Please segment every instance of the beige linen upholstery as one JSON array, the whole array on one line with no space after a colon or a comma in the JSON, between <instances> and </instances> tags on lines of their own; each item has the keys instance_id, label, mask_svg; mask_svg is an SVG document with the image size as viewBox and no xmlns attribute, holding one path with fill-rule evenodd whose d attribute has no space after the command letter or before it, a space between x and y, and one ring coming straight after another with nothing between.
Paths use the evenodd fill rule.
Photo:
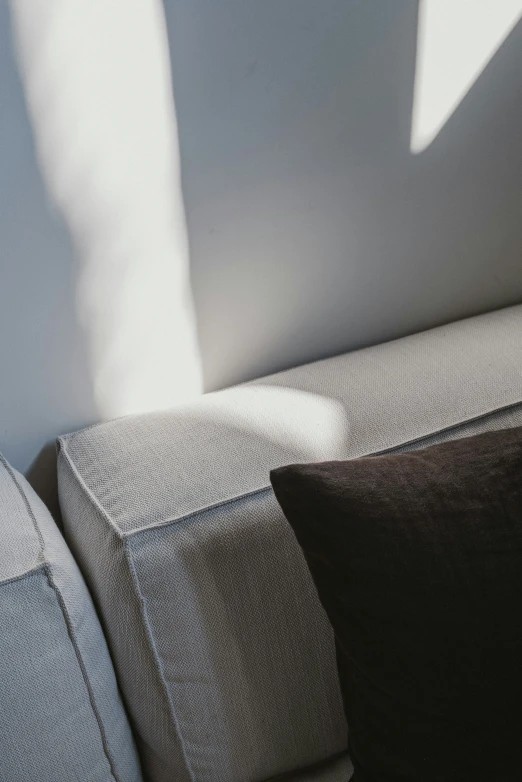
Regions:
<instances>
[{"instance_id":1,"label":"beige linen upholstery","mask_svg":"<svg viewBox=\"0 0 522 782\"><path fill-rule=\"evenodd\" d=\"M67 538L82 566L101 612L124 696L134 722L145 769L153 782L259 782L324 760L345 750L346 732L335 665L333 638L298 546L269 488L268 470L289 462L346 458L411 447L491 429L522 424L522 308L518 306L460 322L380 346L333 358L200 398L192 404L167 411L116 420L59 439L59 489Z\"/></svg>"}]
</instances>

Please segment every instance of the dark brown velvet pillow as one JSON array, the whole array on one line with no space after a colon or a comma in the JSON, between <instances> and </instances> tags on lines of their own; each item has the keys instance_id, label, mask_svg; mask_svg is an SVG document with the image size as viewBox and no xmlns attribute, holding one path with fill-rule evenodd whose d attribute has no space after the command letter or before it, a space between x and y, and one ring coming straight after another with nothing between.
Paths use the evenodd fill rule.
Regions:
<instances>
[{"instance_id":1,"label":"dark brown velvet pillow","mask_svg":"<svg viewBox=\"0 0 522 782\"><path fill-rule=\"evenodd\" d=\"M358 782L522 782L522 427L454 441L417 451L338 462L283 467L270 473L275 494L304 552L322 602L335 631L340 682L349 729L349 747Z\"/></svg>"}]
</instances>

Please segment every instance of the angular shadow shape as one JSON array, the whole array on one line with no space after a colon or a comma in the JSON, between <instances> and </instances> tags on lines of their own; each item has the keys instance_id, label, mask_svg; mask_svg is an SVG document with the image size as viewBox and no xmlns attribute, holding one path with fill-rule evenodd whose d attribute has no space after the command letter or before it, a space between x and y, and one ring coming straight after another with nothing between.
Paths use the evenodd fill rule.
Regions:
<instances>
[{"instance_id":1,"label":"angular shadow shape","mask_svg":"<svg viewBox=\"0 0 522 782\"><path fill-rule=\"evenodd\" d=\"M237 0L224 4L210 4L202 0L165 2L181 143L183 181L191 248L191 270L207 391L313 360L374 344L522 300L522 268L515 249L522 243L515 161L522 134L522 114L515 98L522 59L519 27L512 33L434 144L422 156L412 156L409 149L416 52L418 4L401 0L394 3L298 0L283 3Z\"/></svg>"}]
</instances>

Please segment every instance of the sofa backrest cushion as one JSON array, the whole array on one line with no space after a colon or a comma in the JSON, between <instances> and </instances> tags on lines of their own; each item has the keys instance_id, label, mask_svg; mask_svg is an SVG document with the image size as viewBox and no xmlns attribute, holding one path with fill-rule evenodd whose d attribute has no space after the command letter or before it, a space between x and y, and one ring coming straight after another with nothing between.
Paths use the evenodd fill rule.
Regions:
<instances>
[{"instance_id":1,"label":"sofa backrest cushion","mask_svg":"<svg viewBox=\"0 0 522 782\"><path fill-rule=\"evenodd\" d=\"M347 458L415 447L478 432L522 424L522 305L447 326L387 344L305 366L252 383L202 397L194 403L168 411L116 420L59 439L59 489L66 533L98 602L125 697L134 721L146 774L155 782L256 782L322 761L345 750L347 733L339 692L332 635L301 552L269 486L269 469L292 462Z\"/></svg>"},{"instance_id":2,"label":"sofa backrest cushion","mask_svg":"<svg viewBox=\"0 0 522 782\"><path fill-rule=\"evenodd\" d=\"M48 511L24 478L0 456L0 650L0 779L12 782L47 780L51 782L141 782L141 772L129 725L117 687L115 675L103 633L87 588L74 560Z\"/></svg>"}]
</instances>

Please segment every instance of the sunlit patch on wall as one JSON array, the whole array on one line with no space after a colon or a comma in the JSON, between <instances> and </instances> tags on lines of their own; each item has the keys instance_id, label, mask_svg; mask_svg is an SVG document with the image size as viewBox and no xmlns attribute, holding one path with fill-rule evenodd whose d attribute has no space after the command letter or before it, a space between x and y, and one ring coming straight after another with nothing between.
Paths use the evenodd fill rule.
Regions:
<instances>
[{"instance_id":1,"label":"sunlit patch on wall","mask_svg":"<svg viewBox=\"0 0 522 782\"><path fill-rule=\"evenodd\" d=\"M419 11L416 66L410 149L412 153L420 153L431 144L522 16L522 0L432 0L420 0Z\"/></svg>"},{"instance_id":2,"label":"sunlit patch on wall","mask_svg":"<svg viewBox=\"0 0 522 782\"><path fill-rule=\"evenodd\" d=\"M168 407L201 392L201 372L190 286L188 242L181 186L178 142L167 35L161 0L81 0L47 0L41 4L28 0L11 0L12 18L23 85L34 132L37 155L49 197L62 213L77 250L76 309L85 335L92 385L100 419Z\"/></svg>"}]
</instances>

